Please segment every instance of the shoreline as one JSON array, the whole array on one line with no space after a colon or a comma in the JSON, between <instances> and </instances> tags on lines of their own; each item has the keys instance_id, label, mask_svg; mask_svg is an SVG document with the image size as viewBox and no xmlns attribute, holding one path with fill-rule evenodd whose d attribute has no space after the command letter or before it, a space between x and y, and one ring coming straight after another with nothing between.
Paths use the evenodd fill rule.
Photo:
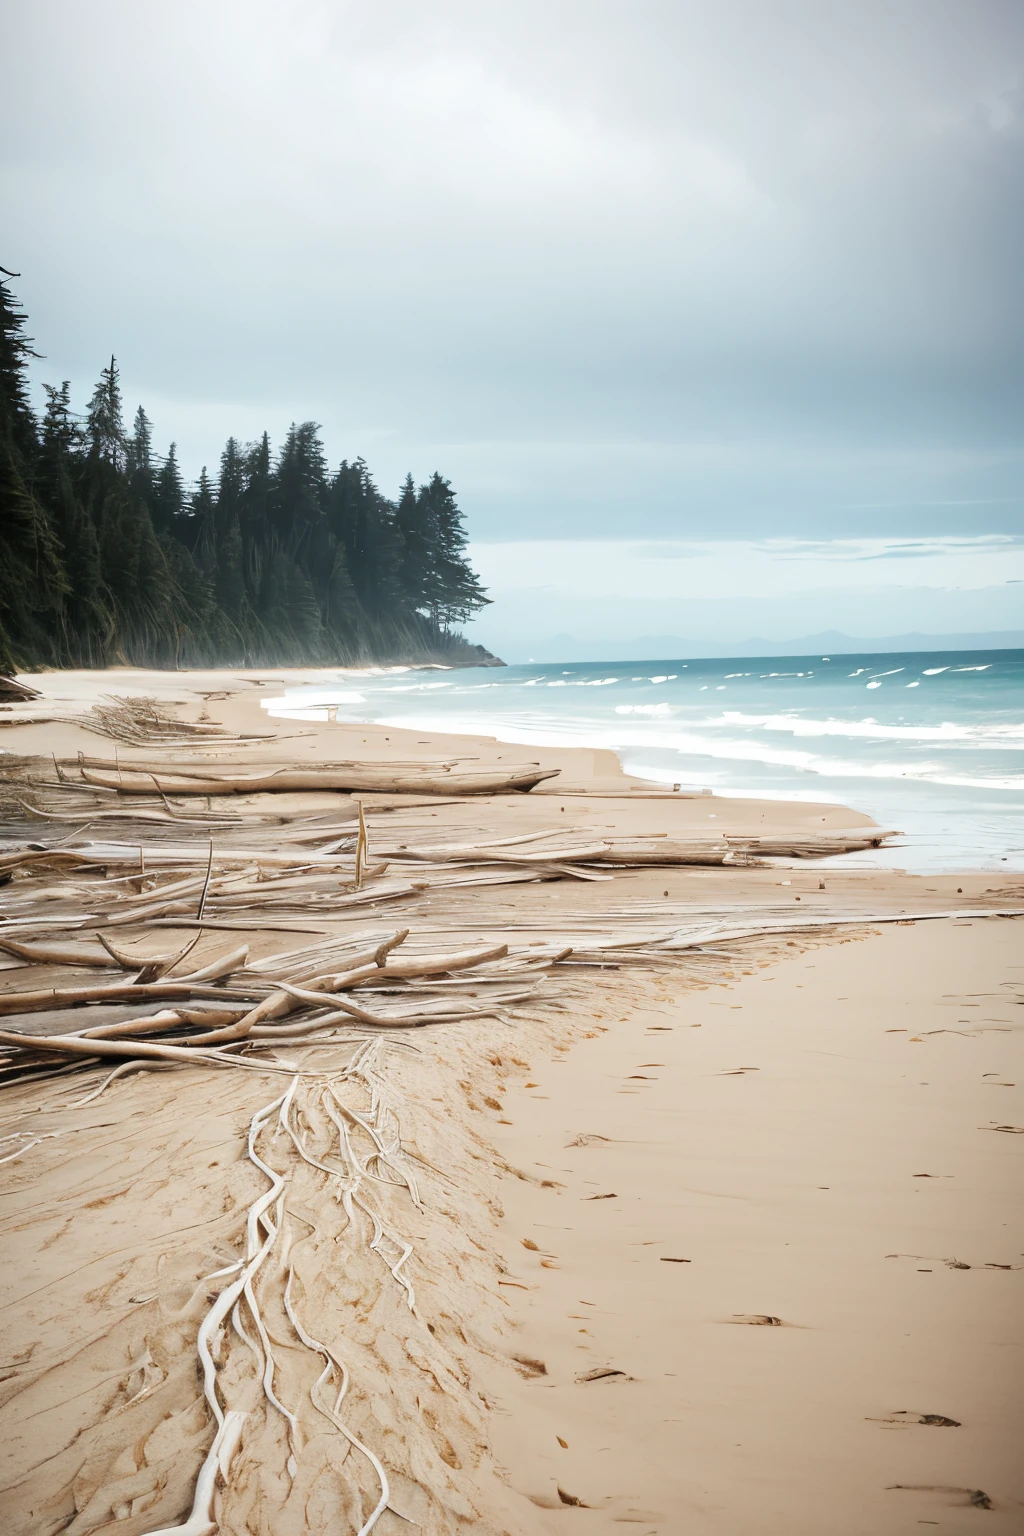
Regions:
<instances>
[{"instance_id":1,"label":"shoreline","mask_svg":"<svg viewBox=\"0 0 1024 1536\"><path fill-rule=\"evenodd\" d=\"M128 692L142 680L155 698L185 703L227 685L260 690L267 715L263 729L290 720L292 737L305 726L336 723L338 710L350 732L404 732L416 737L457 737L466 744L484 738L526 752L607 752L615 756L614 780L640 778L651 793L713 794L723 800L868 806L875 821L901 832L902 857L893 849L870 864L925 874L948 872L1005 874L1024 871L1024 805L1013 798L1018 781L965 775L929 777L908 763L906 775L887 771L901 766L868 761L852 764L824 763L780 786L775 743L719 742L713 731L707 742L672 747L673 736L644 735L644 713L680 712L668 704L617 707L614 716L629 715L629 722L568 719L562 726L538 714L530 723L505 702L488 710L450 713L455 696L485 694L490 701L518 698L516 682L461 681L457 669L427 665L147 673L139 669L28 674L77 711L96 698L102 677ZM804 711L782 703L777 730L792 729L797 736L862 737L869 721L803 718ZM908 734L910 743L959 739L956 727L879 724L880 740ZM1001 748L1024 728L1003 723L992 728L992 740ZM31 715L30 705L0 709L0 726ZM417 682L413 674L434 671L453 674L436 682ZM548 686L590 686L584 671L575 681L549 680ZM343 718L359 704L368 706L369 721ZM633 678L633 683L671 684L672 677ZM301 690L292 700L275 690ZM977 725L958 730L969 738ZM977 669L952 666L953 674ZM696 726L722 724L728 716ZM950 674L951 664L933 670ZM870 862L856 854L853 863Z\"/></svg>"},{"instance_id":2,"label":"shoreline","mask_svg":"<svg viewBox=\"0 0 1024 1536\"><path fill-rule=\"evenodd\" d=\"M1024 912L1024 883L988 872L919 876L787 858L758 867L637 867L517 884L454 883L381 908L282 910L280 922L313 928L304 938L247 918L253 960L328 935L414 931L410 942L437 947L504 940L525 957L576 943L537 995L506 1013L371 1039L372 1055L341 1087L345 1113L364 1118L375 1101L415 1188L366 1177L366 1200L409 1251L416 1310L362 1230L368 1218L338 1203L332 1174L289 1162L288 1240L305 1327L345 1360L352 1380L344 1423L387 1469L393 1507L433 1532L607 1530L801 1533L904 1532L921 1519L966 1532L984 1493L994 1529L1016 1529L1024 1494L1012 1460L1022 1263L1009 1209L1022 1143L998 1126L1022 1126L1019 935L1012 920L971 917L983 908ZM76 1110L104 1073L6 1088L3 1133L24 1139L5 1167L6 1322L13 1370L5 1401L12 1531L148 1532L186 1517L212 1430L195 1371L196 1334L244 1240L245 1211L266 1186L245 1153L246 1127L289 1078L197 1068L128 1077ZM833 805L650 793L601 749L541 749L529 755L561 776L514 796L265 795L230 801L261 817L268 852L299 812L351 827L361 798L373 851L415 841L534 838L545 828L590 837L752 836L871 830L870 817ZM215 1506L223 1531L358 1530L380 1495L374 1472L310 1398L319 1367L291 1331L279 1265L259 1291L277 1348L276 1394L300 1425L290 1453L287 1419L260 1395L241 1342L219 1346L224 1383L249 1416ZM267 739L206 745L206 758L313 767L339 758L416 763L470 758L485 768L524 760L495 740L354 723L298 732L267 720L259 689L233 672L178 678L176 718ZM10 755L113 758L114 742L52 717L0 732ZM659 934L702 925L709 935L694 952L650 951ZM199 751L118 744L116 752L166 767ZM352 1063L342 1046L296 1059L320 1077ZM195 954L204 961L235 941L214 927ZM945 1427L901 1422L909 1409L958 1421ZM309 1134L327 1135L322 1109L304 1098ZM932 1253L927 1274L887 1251ZM386 1536L408 1527L386 1508L375 1525ZM954 910L959 919L917 923L907 914ZM283 1169L288 1140L273 1139L264 1154ZM13 962L2 970L6 987L26 984ZM136 936L166 947L174 927ZM620 948L584 958L607 934Z\"/></svg>"}]
</instances>

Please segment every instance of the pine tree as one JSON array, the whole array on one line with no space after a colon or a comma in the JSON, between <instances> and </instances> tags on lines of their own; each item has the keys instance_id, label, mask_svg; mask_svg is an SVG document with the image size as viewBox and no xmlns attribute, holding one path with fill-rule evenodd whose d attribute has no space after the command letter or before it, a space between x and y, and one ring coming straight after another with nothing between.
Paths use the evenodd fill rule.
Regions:
<instances>
[{"instance_id":1,"label":"pine tree","mask_svg":"<svg viewBox=\"0 0 1024 1536\"><path fill-rule=\"evenodd\" d=\"M132 434L127 443L127 470L133 485L147 500L151 499L153 476L152 425L145 410L140 403L134 418Z\"/></svg>"},{"instance_id":2,"label":"pine tree","mask_svg":"<svg viewBox=\"0 0 1024 1536\"><path fill-rule=\"evenodd\" d=\"M395 521L401 544L399 571L399 582L404 603L412 610L429 610L431 592L430 577L435 555L431 534L411 472L403 483L396 508Z\"/></svg>"},{"instance_id":3,"label":"pine tree","mask_svg":"<svg viewBox=\"0 0 1024 1536\"><path fill-rule=\"evenodd\" d=\"M225 530L234 523L237 528L242 511L246 486L246 464L244 455L236 439L230 436L221 455L216 498L218 530Z\"/></svg>"},{"instance_id":4,"label":"pine tree","mask_svg":"<svg viewBox=\"0 0 1024 1536\"><path fill-rule=\"evenodd\" d=\"M61 461L67 456L81 451L85 441L83 430L71 407L70 392L70 381L65 380L59 388L44 384L43 389L48 399L42 423L42 448L44 453L56 461Z\"/></svg>"},{"instance_id":5,"label":"pine tree","mask_svg":"<svg viewBox=\"0 0 1024 1536\"><path fill-rule=\"evenodd\" d=\"M60 614L59 659L76 666L103 666L106 642L113 621L103 580L97 535L93 521L81 503L78 489L86 446L86 434L71 405L69 380L58 387L43 384L47 402L42 424L38 485L52 516L54 528L61 545L67 587Z\"/></svg>"},{"instance_id":6,"label":"pine tree","mask_svg":"<svg viewBox=\"0 0 1024 1536\"><path fill-rule=\"evenodd\" d=\"M488 601L466 559L465 527L449 483L438 474L418 490L408 476L395 503L380 492L363 460L346 461L329 477L318 424L294 423L275 458L267 435L244 449L230 438L221 457L216 487L205 469L187 497L174 443L162 463L153 455L151 422L141 405L125 434L117 359L103 369L82 423L73 411L69 384L44 386L47 406L38 425L29 404L27 366L34 353L18 303L0 280L0 666L59 664L101 666L116 661L145 665L334 662L428 653L451 645L451 627Z\"/></svg>"},{"instance_id":7,"label":"pine tree","mask_svg":"<svg viewBox=\"0 0 1024 1536\"><path fill-rule=\"evenodd\" d=\"M465 622L475 611L491 602L466 560L464 551L468 541L461 514L448 481L435 471L429 483L420 490L424 522L432 550L428 596L434 624L445 634L449 633L453 622Z\"/></svg>"},{"instance_id":8,"label":"pine tree","mask_svg":"<svg viewBox=\"0 0 1024 1536\"><path fill-rule=\"evenodd\" d=\"M60 659L76 667L104 666L106 662L108 644L115 628L115 619L103 577L98 538L94 524L78 497L69 465L66 461L59 467L55 491L50 502L63 551L67 588L61 614Z\"/></svg>"},{"instance_id":9,"label":"pine tree","mask_svg":"<svg viewBox=\"0 0 1024 1536\"><path fill-rule=\"evenodd\" d=\"M124 432L119 374L116 359L112 356L108 367L103 369L88 408L87 429L91 451L99 458L107 462L117 471L125 469L127 457L127 445Z\"/></svg>"},{"instance_id":10,"label":"pine tree","mask_svg":"<svg viewBox=\"0 0 1024 1536\"><path fill-rule=\"evenodd\" d=\"M0 668L12 670L17 666L51 662L57 657L60 613L68 585L51 516L34 493L33 483L39 452L36 423L28 403L27 370L29 358L37 356L24 332L25 316L6 283L0 280Z\"/></svg>"},{"instance_id":11,"label":"pine tree","mask_svg":"<svg viewBox=\"0 0 1024 1536\"><path fill-rule=\"evenodd\" d=\"M305 422L297 426L293 423L287 435L276 465L271 499L272 521L280 546L294 558L308 541L312 531L323 518L322 502L326 486L326 463L317 423Z\"/></svg>"},{"instance_id":12,"label":"pine tree","mask_svg":"<svg viewBox=\"0 0 1024 1536\"><path fill-rule=\"evenodd\" d=\"M270 506L273 487L271 463L271 450L268 434L264 432L259 442L250 444L245 455L245 484L242 509L240 518L243 540L255 545L267 537L270 529Z\"/></svg>"},{"instance_id":13,"label":"pine tree","mask_svg":"<svg viewBox=\"0 0 1024 1536\"><path fill-rule=\"evenodd\" d=\"M137 408L133 425L133 432L129 441L128 466L130 471L150 473L152 469L152 425L141 403Z\"/></svg>"},{"instance_id":14,"label":"pine tree","mask_svg":"<svg viewBox=\"0 0 1024 1536\"><path fill-rule=\"evenodd\" d=\"M402 540L394 508L379 492L362 458L350 463L343 461L332 481L326 501L329 527L345 552L347 566L355 594L365 614L378 623L386 613L396 611L402 600Z\"/></svg>"},{"instance_id":15,"label":"pine tree","mask_svg":"<svg viewBox=\"0 0 1024 1536\"><path fill-rule=\"evenodd\" d=\"M216 562L217 535L216 522L216 501L205 464L201 471L199 481L189 500L182 533L185 543L195 557L200 568L206 571L213 568Z\"/></svg>"},{"instance_id":16,"label":"pine tree","mask_svg":"<svg viewBox=\"0 0 1024 1536\"><path fill-rule=\"evenodd\" d=\"M33 350L32 339L25 335L26 316L7 284L0 277L0 438L8 441L13 452L19 455L23 463L30 463L36 450L36 425L29 401L27 374L29 360L40 355ZM0 268L0 272L9 277L17 275Z\"/></svg>"},{"instance_id":17,"label":"pine tree","mask_svg":"<svg viewBox=\"0 0 1024 1536\"><path fill-rule=\"evenodd\" d=\"M154 526L160 535L177 533L180 529L185 507L185 496L183 480L177 458L176 444L172 442L166 458L156 474L153 492L152 514Z\"/></svg>"}]
</instances>

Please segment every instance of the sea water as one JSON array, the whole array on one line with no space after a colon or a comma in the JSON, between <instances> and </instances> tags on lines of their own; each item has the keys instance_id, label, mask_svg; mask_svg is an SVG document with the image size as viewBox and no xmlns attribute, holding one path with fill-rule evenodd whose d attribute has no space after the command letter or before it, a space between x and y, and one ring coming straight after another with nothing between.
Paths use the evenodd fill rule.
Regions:
<instances>
[{"instance_id":1,"label":"sea water","mask_svg":"<svg viewBox=\"0 0 1024 1536\"><path fill-rule=\"evenodd\" d=\"M687 790L710 789L717 795L844 803L905 834L898 849L851 857L850 861L916 869L985 869L1004 872L1024 868L1024 650L822 656L529 665L463 670L376 669L338 675L337 685L290 689L284 699L266 701L273 714L325 719L332 704L340 720L364 720L420 730L486 734L511 744L610 747L629 773Z\"/></svg>"}]
</instances>

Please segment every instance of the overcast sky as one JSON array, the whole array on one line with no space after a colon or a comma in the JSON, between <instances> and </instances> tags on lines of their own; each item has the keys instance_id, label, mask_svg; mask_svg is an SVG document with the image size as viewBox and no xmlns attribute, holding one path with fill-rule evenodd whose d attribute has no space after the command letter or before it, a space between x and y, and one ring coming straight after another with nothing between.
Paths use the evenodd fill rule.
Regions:
<instances>
[{"instance_id":1,"label":"overcast sky","mask_svg":"<svg viewBox=\"0 0 1024 1536\"><path fill-rule=\"evenodd\" d=\"M340 0L7 0L2 125L3 265L15 269L40 352L39 379L72 378L80 404L109 352L118 353L128 405L145 402L161 445L176 437L187 473L215 463L226 434L280 436L291 419L319 420L331 458L364 454L385 490L439 468L452 479L478 545L524 541L725 541L1021 535L1024 408L1024 7L1019 0ZM962 546L935 545L956 563Z\"/></svg>"}]
</instances>

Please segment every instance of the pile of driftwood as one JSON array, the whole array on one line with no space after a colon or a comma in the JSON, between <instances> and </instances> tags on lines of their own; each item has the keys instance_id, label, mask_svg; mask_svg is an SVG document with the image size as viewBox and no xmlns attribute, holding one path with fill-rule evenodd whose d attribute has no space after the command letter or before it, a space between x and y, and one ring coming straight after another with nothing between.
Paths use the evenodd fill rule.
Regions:
<instances>
[{"instance_id":1,"label":"pile of driftwood","mask_svg":"<svg viewBox=\"0 0 1024 1536\"><path fill-rule=\"evenodd\" d=\"M0 1016L18 1026L0 1029L0 1082L21 1081L57 1061L95 1065L107 1060L214 1066L249 1066L252 1052L278 1046L334 1046L356 1027L365 1033L502 1015L513 1005L532 998L555 964L568 957L568 948L533 947L513 954L504 943L443 952L405 951L407 928L355 949L351 938L331 938L249 963L249 945L226 947L200 967L188 962L200 935L171 953L152 954L118 945L101 931L91 943L0 940L0 950L32 967L56 967L70 972L67 983L19 989L8 984L0 995ZM115 1005L129 1016L96 1024L67 1028L67 1011L91 1006ZM33 1032L33 1015L61 1013L62 1031L56 1035ZM118 972L117 979L94 980L97 969Z\"/></svg>"},{"instance_id":2,"label":"pile of driftwood","mask_svg":"<svg viewBox=\"0 0 1024 1536\"><path fill-rule=\"evenodd\" d=\"M0 703L31 701L40 697L39 692L14 678L5 674L0 674Z\"/></svg>"},{"instance_id":3,"label":"pile of driftwood","mask_svg":"<svg viewBox=\"0 0 1024 1536\"><path fill-rule=\"evenodd\" d=\"M273 739L273 734L237 734L220 725L203 720L196 722L182 721L167 708L151 698L111 696L94 705L88 715L76 722L91 732L138 746L156 746L164 748L185 748L223 743L249 743Z\"/></svg>"},{"instance_id":4,"label":"pile of driftwood","mask_svg":"<svg viewBox=\"0 0 1024 1536\"><path fill-rule=\"evenodd\" d=\"M301 827L290 849L280 827L274 829L277 847L260 846L258 838L228 838L229 827L206 824L210 840L141 837L138 842L90 840L24 845L0 855L0 906L1 932L134 927L141 924L202 923L243 929L263 926L273 914L341 916L350 908L409 903L442 890L556 880L612 880L616 869L698 865L756 864L760 853L834 853L851 845L824 838L812 845L779 838L767 847L751 839L718 839L714 842L626 839L587 843L559 832L543 832L483 845L451 844L370 848L361 810L356 826L325 838L322 830L307 832L317 844L306 848ZM162 824L171 831L174 817Z\"/></svg>"},{"instance_id":5,"label":"pile of driftwood","mask_svg":"<svg viewBox=\"0 0 1024 1536\"><path fill-rule=\"evenodd\" d=\"M64 766L10 758L1 775L12 841L0 853L0 952L35 971L25 987L10 968L0 991L0 1014L6 1018L0 1076L17 1077L51 1064L117 1059L245 1065L254 1049L335 1042L339 1031L393 1029L503 1012L530 999L555 966L566 976L581 966L656 963L763 934L766 923L748 910L741 923L683 925L639 943L625 920L594 941L555 935L511 953L506 946L514 921L500 943L466 942L490 921L477 895L486 888L538 881L610 881L621 871L678 865L750 865L774 856L818 857L881 844L888 834L874 828L767 839L699 833L681 837L601 835L556 826L498 839L480 830L442 838L414 808L390 809L373 823L373 847L362 801L342 801L337 812L317 811L314 803L240 799L266 790L340 788L373 781L382 793L414 785L427 805L440 787L466 794L526 788L551 774L534 765L498 771L455 762L343 765L299 771L280 768L253 774L189 761L165 770L82 758ZM406 907L419 925L419 940L393 954L408 934L329 935L305 947L251 960L254 937L355 920L383 904ZM433 950L421 921L428 899L473 892L476 906L461 935ZM171 732L181 723L129 700L106 716L112 730ZM178 931L177 947L161 948L153 936L161 927ZM219 929L235 935L211 954L210 939Z\"/></svg>"}]
</instances>

